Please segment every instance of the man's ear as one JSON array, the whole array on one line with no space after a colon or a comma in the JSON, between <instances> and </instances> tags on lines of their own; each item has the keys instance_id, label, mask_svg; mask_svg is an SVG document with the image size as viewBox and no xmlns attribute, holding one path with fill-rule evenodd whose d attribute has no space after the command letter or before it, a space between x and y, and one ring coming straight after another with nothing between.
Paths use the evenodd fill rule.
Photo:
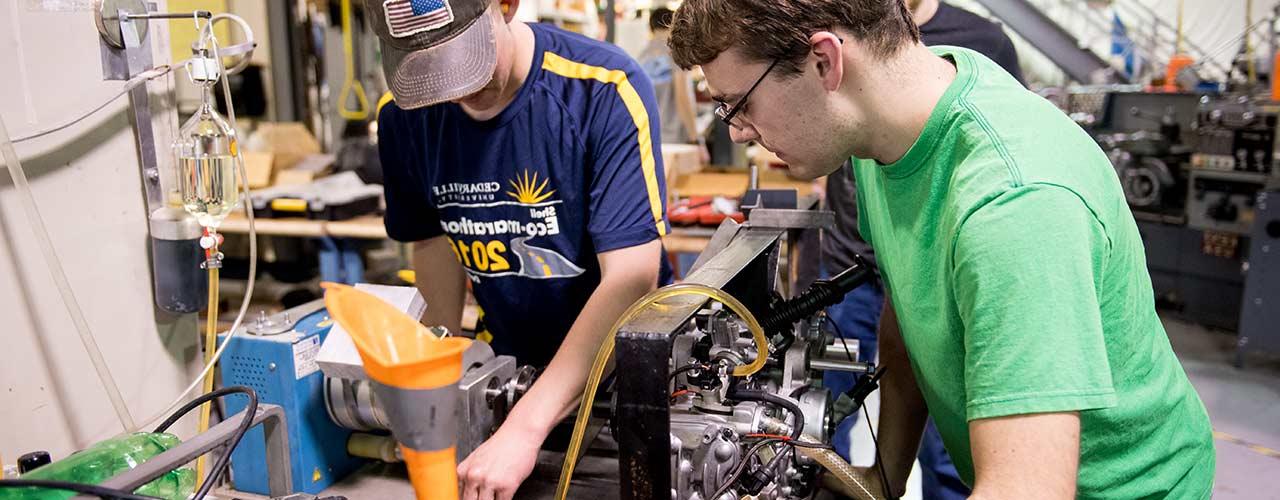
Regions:
<instances>
[{"instance_id":1,"label":"man's ear","mask_svg":"<svg viewBox=\"0 0 1280 500\"><path fill-rule=\"evenodd\" d=\"M500 12L503 16L504 22L509 23L513 20L520 4L520 0L500 0L498 1Z\"/></svg>"},{"instance_id":2,"label":"man's ear","mask_svg":"<svg viewBox=\"0 0 1280 500\"><path fill-rule=\"evenodd\" d=\"M844 44L838 36L831 32L821 31L812 35L809 40L812 54L814 55L817 73L825 90L832 91L838 89L844 77L844 59L843 54Z\"/></svg>"}]
</instances>

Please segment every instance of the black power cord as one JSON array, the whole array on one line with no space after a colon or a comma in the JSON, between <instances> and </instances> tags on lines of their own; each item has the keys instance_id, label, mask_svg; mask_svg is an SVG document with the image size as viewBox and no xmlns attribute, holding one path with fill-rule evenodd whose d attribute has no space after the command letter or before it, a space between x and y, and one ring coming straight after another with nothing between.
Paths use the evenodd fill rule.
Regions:
<instances>
[{"instance_id":1,"label":"black power cord","mask_svg":"<svg viewBox=\"0 0 1280 500\"><path fill-rule=\"evenodd\" d=\"M247 395L249 401L240 424L225 449L214 464L201 487L192 498L200 500L206 497L219 476L226 472L231 452L236 448L250 427L258 407L258 397L253 389L243 386L233 386L218 389L197 397L173 413L155 429L154 433L162 433L192 410L207 402L237 393ZM0 488L40 488L66 490L84 494L95 495L101 498L125 500L158 500L158 497L147 496L101 486L67 481L23 479L0 480Z\"/></svg>"},{"instance_id":2,"label":"black power cord","mask_svg":"<svg viewBox=\"0 0 1280 500\"><path fill-rule=\"evenodd\" d=\"M161 500L157 497L153 497L95 485L78 483L67 481L26 479L9 479L0 481L0 488L34 488L53 489L71 491L83 494L94 495L100 498L112 500Z\"/></svg>"},{"instance_id":3,"label":"black power cord","mask_svg":"<svg viewBox=\"0 0 1280 500\"><path fill-rule=\"evenodd\" d=\"M218 478L224 474L229 464L229 459L232 452L237 446L252 424L253 419L256 415L258 406L258 397L253 389L245 386L231 386L218 389L202 395L187 403L172 414L155 429L154 433L162 433L192 410L210 401L230 395L239 393L248 396L249 402L244 412L240 423L231 439L210 470L200 488L192 498L199 500L205 498Z\"/></svg>"},{"instance_id":4,"label":"black power cord","mask_svg":"<svg viewBox=\"0 0 1280 500\"><path fill-rule=\"evenodd\" d=\"M678 368L669 373L668 377L669 381L673 380L681 374L696 370L709 370L708 366L704 364L695 362Z\"/></svg>"},{"instance_id":5,"label":"black power cord","mask_svg":"<svg viewBox=\"0 0 1280 500\"><path fill-rule=\"evenodd\" d=\"M872 392L878 388L878 381L884 375L886 368L882 366L869 376L860 377L857 384L846 393L855 403L855 415L858 408L862 409L872 440L877 462L875 466L878 470L879 475L882 482L882 492L887 500L896 498L891 494L876 435L869 417L869 413L864 405L865 398ZM836 325L837 330L836 334L843 345L846 356L851 362L856 362L849 350L846 338Z\"/></svg>"},{"instance_id":6,"label":"black power cord","mask_svg":"<svg viewBox=\"0 0 1280 500\"><path fill-rule=\"evenodd\" d=\"M862 408L864 416L867 420L868 428L872 438L877 461L874 467L878 470L882 484L882 491L886 499L893 499L897 498L892 493L884 467L884 463L880 451L877 438L869 417L869 413L864 405Z\"/></svg>"},{"instance_id":7,"label":"black power cord","mask_svg":"<svg viewBox=\"0 0 1280 500\"><path fill-rule=\"evenodd\" d=\"M869 376L863 377L845 394L853 400L855 405L854 409L855 415L858 408L862 410L872 439L876 457L875 467L878 471L882 484L882 491L887 499L896 498L891 493L887 475L884 469L884 462L881 455L876 434L867 409L864 404L866 398L879 387L878 382L887 371L886 367L882 366Z\"/></svg>"}]
</instances>

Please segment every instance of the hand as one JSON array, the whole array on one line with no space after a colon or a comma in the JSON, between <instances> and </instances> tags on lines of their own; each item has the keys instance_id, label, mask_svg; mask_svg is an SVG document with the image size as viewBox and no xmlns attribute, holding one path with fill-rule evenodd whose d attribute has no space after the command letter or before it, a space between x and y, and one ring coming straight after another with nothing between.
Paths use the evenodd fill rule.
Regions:
<instances>
[{"instance_id":1,"label":"hand","mask_svg":"<svg viewBox=\"0 0 1280 500\"><path fill-rule=\"evenodd\" d=\"M530 475L536 462L541 440L517 429L510 429L505 424L490 438L468 456L457 468L462 500L510 500L521 483Z\"/></svg>"}]
</instances>

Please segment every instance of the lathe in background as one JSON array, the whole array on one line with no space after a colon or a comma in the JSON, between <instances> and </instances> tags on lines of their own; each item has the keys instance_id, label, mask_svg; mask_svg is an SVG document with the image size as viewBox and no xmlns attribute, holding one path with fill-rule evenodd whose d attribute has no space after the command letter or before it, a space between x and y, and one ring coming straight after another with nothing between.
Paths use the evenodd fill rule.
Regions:
<instances>
[{"instance_id":1,"label":"lathe in background","mask_svg":"<svg viewBox=\"0 0 1280 500\"><path fill-rule=\"evenodd\" d=\"M1245 290L1239 329L1239 340L1236 365L1243 366L1245 352L1256 350L1274 352L1280 352L1280 330L1276 329L1280 322L1280 183L1274 180L1257 198L1256 215L1250 234L1250 256L1246 269Z\"/></svg>"},{"instance_id":2,"label":"lathe in background","mask_svg":"<svg viewBox=\"0 0 1280 500\"><path fill-rule=\"evenodd\" d=\"M1270 246L1251 244L1251 238L1266 234L1266 221L1259 221L1260 199L1266 185L1276 180L1276 130L1280 115L1280 104L1264 99L1241 95L1141 92L1131 87L1100 92L1096 89L1068 98L1075 108L1067 111L1097 139L1112 161L1144 241L1148 266L1157 300L1162 310L1208 327L1241 332L1240 349L1269 345L1245 331L1260 311L1255 303L1275 287L1265 288L1266 275L1280 272L1280 268L1269 264ZM1252 291L1245 297L1246 281Z\"/></svg>"}]
</instances>

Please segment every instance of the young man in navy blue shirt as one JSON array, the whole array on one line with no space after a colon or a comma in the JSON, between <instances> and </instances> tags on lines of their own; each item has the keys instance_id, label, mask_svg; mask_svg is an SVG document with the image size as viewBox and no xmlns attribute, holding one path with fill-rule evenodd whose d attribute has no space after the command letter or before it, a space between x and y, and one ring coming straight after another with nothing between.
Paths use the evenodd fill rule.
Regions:
<instances>
[{"instance_id":1,"label":"young man in navy blue shirt","mask_svg":"<svg viewBox=\"0 0 1280 500\"><path fill-rule=\"evenodd\" d=\"M521 362L546 368L496 433L458 466L463 499L509 499L533 468L541 442L575 404L600 343L624 308L658 284L662 257L660 237L666 233L659 122L652 86L637 63L616 47L552 27L513 20L520 0L367 0L369 18L382 42L384 69L394 102L379 103L379 146L385 181L387 233L394 239L412 243L418 285L428 305L423 322L459 331L466 280L485 313L495 352L515 355Z\"/></svg>"}]
</instances>

